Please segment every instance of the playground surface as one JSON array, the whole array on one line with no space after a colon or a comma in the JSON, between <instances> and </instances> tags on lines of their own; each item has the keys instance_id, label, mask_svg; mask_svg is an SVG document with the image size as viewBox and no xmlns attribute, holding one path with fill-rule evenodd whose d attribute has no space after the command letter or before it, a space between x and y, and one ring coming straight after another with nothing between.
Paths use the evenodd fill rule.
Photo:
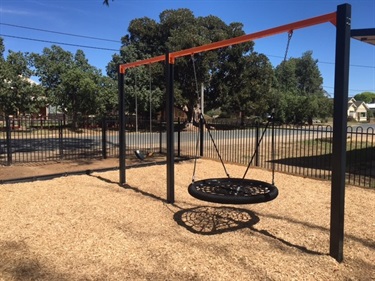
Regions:
<instances>
[{"instance_id":1,"label":"playground surface","mask_svg":"<svg viewBox=\"0 0 375 281\"><path fill-rule=\"evenodd\" d=\"M187 191L193 172L193 161L184 161L175 164L175 204L166 204L166 165L156 165L126 169L127 187L118 186L119 170L63 177L46 180L0 185L0 280L327 280L375 280L375 189L369 189L347 186L346 191L344 255L344 261L339 263L329 255L330 201L330 182L276 173L274 182L279 189L279 196L271 202L249 205L221 205L200 201L190 196ZM197 164L196 180L225 176L220 162L200 159ZM270 182L271 172L259 169L251 169L246 177ZM228 164L227 168L231 177L241 177L246 167Z\"/></svg>"}]
</instances>

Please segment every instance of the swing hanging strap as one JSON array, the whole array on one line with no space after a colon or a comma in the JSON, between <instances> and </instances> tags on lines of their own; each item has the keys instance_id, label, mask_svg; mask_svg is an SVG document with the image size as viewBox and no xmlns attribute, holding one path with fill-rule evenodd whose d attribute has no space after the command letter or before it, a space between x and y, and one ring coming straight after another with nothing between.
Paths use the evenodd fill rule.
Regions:
<instances>
[{"instance_id":1,"label":"swing hanging strap","mask_svg":"<svg viewBox=\"0 0 375 281\"><path fill-rule=\"evenodd\" d=\"M288 38L285 52L284 57L284 61L283 59L284 63L287 59L287 57L289 49L290 42L292 38L293 34L293 30L290 30L288 33Z\"/></svg>"},{"instance_id":2,"label":"swing hanging strap","mask_svg":"<svg viewBox=\"0 0 375 281\"><path fill-rule=\"evenodd\" d=\"M227 170L222 157L217 146L213 137L211 131L204 118L203 114L200 114L202 122L200 122L206 129L214 146L214 147L222 165L225 173L228 178L230 178L230 176Z\"/></svg>"},{"instance_id":3,"label":"swing hanging strap","mask_svg":"<svg viewBox=\"0 0 375 281\"><path fill-rule=\"evenodd\" d=\"M272 112L270 117L269 117L267 122L262 132L261 136L257 142L255 150L248 164L245 172L242 178L243 179L245 178L250 167L255 157L258 153L259 147L268 128L270 123L272 123L272 132L271 147L272 145L271 152L273 158L274 152L273 154L274 142L274 137L273 133L274 129L274 109L272 109ZM272 175L272 185L274 181L274 175Z\"/></svg>"}]
</instances>

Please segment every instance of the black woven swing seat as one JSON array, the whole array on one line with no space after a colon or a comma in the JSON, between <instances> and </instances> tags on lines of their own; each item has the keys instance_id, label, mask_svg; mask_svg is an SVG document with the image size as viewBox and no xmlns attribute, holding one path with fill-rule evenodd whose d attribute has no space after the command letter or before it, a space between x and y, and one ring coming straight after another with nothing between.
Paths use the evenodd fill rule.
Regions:
<instances>
[{"instance_id":1,"label":"black woven swing seat","mask_svg":"<svg viewBox=\"0 0 375 281\"><path fill-rule=\"evenodd\" d=\"M257 180L237 178L212 178L193 182L189 185L188 190L189 194L197 199L209 202L225 204L252 204L266 202L275 199L278 195L278 190L276 186L272 184Z\"/></svg>"}]
</instances>

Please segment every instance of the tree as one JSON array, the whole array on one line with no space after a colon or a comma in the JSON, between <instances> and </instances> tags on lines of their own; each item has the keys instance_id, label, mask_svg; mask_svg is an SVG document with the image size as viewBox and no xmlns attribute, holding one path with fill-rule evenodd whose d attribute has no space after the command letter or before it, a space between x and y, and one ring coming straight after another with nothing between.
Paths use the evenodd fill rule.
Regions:
<instances>
[{"instance_id":1,"label":"tree","mask_svg":"<svg viewBox=\"0 0 375 281\"><path fill-rule=\"evenodd\" d=\"M238 36L243 35L243 25L239 23L226 24L220 19L214 16L202 17L195 17L193 13L188 9L179 9L175 10L166 10L160 13L160 23L148 18L142 18L131 21L128 29L129 33L122 38L123 47L121 49L120 56L114 56L107 69L107 73L113 77L116 63L120 62L125 63L131 61L141 60L146 58L164 54L168 50L172 52L226 39ZM193 115L193 109L196 105L198 101L198 97L197 88L200 88L201 83L207 84L228 57L234 62L240 60L243 55L252 50L253 42L243 44L214 51L196 54L190 57L178 58L175 63L175 106L182 108L187 105L189 117ZM155 64L153 71L153 75L152 84L156 91L162 93L165 87L164 70L161 64ZM147 75L139 70L137 77L137 83L126 80L126 83L143 85L142 82ZM153 100L158 104L164 105L165 96L160 96L160 99ZM207 90L213 99L218 101L217 93ZM213 106L217 104L213 103L207 106ZM145 67L143 71L147 71ZM161 107L160 110L165 109Z\"/></svg>"},{"instance_id":2,"label":"tree","mask_svg":"<svg viewBox=\"0 0 375 281\"><path fill-rule=\"evenodd\" d=\"M10 51L6 59L3 58L4 46L1 39L0 42L0 51L1 55L0 62L0 113L7 115L5 116L37 112L40 106L42 106L44 101L40 98L42 93L41 87L32 82L30 79L32 72L29 67L28 60L28 55L20 52L14 52Z\"/></svg>"},{"instance_id":3,"label":"tree","mask_svg":"<svg viewBox=\"0 0 375 281\"><path fill-rule=\"evenodd\" d=\"M44 48L42 54L32 53L30 56L32 64L35 69L35 74L39 79L41 83L45 90L45 95L51 105L59 106L64 109L63 105L60 102L56 93L56 89L61 83L61 75L73 67L73 54L67 51L63 50L60 46L52 45L51 48Z\"/></svg>"},{"instance_id":4,"label":"tree","mask_svg":"<svg viewBox=\"0 0 375 281\"><path fill-rule=\"evenodd\" d=\"M299 123L307 121L310 125L314 117L323 118L327 118L331 111L329 99L322 88L323 80L317 64L317 60L312 59L312 52L308 51L303 54L301 58L292 58L287 61L282 62L276 69L275 72L278 83L276 87L280 94L280 98L282 99L278 113L280 118L285 122Z\"/></svg>"},{"instance_id":5,"label":"tree","mask_svg":"<svg viewBox=\"0 0 375 281\"><path fill-rule=\"evenodd\" d=\"M4 61L3 54L4 56L5 47L3 42L3 38L1 36L0 39L0 61Z\"/></svg>"},{"instance_id":6,"label":"tree","mask_svg":"<svg viewBox=\"0 0 375 281\"><path fill-rule=\"evenodd\" d=\"M39 78L42 84L46 89L46 95L50 103L56 106L63 112L72 116L74 129L76 127L79 115L102 115L113 111L114 104L113 101L117 94L112 83L107 79L104 78L98 69L90 65L82 50L78 50L74 55L58 46L53 45L51 48L45 48L42 54L32 54L32 59L36 74ZM109 97L103 97L104 91ZM109 88L104 87L109 86Z\"/></svg>"},{"instance_id":7,"label":"tree","mask_svg":"<svg viewBox=\"0 0 375 281\"><path fill-rule=\"evenodd\" d=\"M117 107L118 109L118 88L117 81L115 81L111 78L107 76L100 76L98 83L98 91L96 95L96 114L100 116L105 117L112 115L118 114Z\"/></svg>"},{"instance_id":8,"label":"tree","mask_svg":"<svg viewBox=\"0 0 375 281\"><path fill-rule=\"evenodd\" d=\"M216 75L214 79L216 82L212 90L219 92L219 96L222 104L221 109L229 115L240 115L243 124L245 116L263 116L266 112L270 112L273 105L269 98L272 87L274 72L271 64L265 55L253 52L248 55L242 57L236 61L228 60L220 70L220 75Z\"/></svg>"},{"instance_id":9,"label":"tree","mask_svg":"<svg viewBox=\"0 0 375 281\"><path fill-rule=\"evenodd\" d=\"M312 56L312 51L308 51L303 53L302 57L296 60L296 75L298 83L297 87L301 94L311 95L317 93L322 92L322 85L323 79L319 70L318 65L317 67L318 60L314 60Z\"/></svg>"},{"instance_id":10,"label":"tree","mask_svg":"<svg viewBox=\"0 0 375 281\"><path fill-rule=\"evenodd\" d=\"M360 101L362 101L366 103L371 103L375 102L375 93L371 92L363 92L354 96L355 100Z\"/></svg>"}]
</instances>

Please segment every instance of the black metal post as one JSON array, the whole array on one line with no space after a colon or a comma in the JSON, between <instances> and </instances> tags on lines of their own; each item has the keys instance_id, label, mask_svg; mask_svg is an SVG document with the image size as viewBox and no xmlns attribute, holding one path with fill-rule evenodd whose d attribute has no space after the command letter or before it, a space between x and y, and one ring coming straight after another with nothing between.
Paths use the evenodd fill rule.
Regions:
<instances>
[{"instance_id":1,"label":"black metal post","mask_svg":"<svg viewBox=\"0 0 375 281\"><path fill-rule=\"evenodd\" d=\"M256 132L255 140L256 138L255 149L255 166L259 166L259 151L258 146L260 135L260 123L257 119L255 123L256 125L256 130L255 134Z\"/></svg>"},{"instance_id":2,"label":"black metal post","mask_svg":"<svg viewBox=\"0 0 375 281\"><path fill-rule=\"evenodd\" d=\"M331 189L330 247L330 255L340 263L343 259L344 222L345 185L346 157L347 121L347 110L348 94L349 72L350 44L351 18L351 5L347 4L337 6L336 39L335 74L334 97L333 136L332 174Z\"/></svg>"},{"instance_id":3,"label":"black metal post","mask_svg":"<svg viewBox=\"0 0 375 281\"><path fill-rule=\"evenodd\" d=\"M10 166L12 163L12 157L11 140L11 124L9 116L6 116L6 143L7 149L6 147L7 153L7 166Z\"/></svg>"},{"instance_id":4,"label":"black metal post","mask_svg":"<svg viewBox=\"0 0 375 281\"><path fill-rule=\"evenodd\" d=\"M174 65L170 61L170 57L168 50L166 53L166 96L166 114L167 136L167 203L174 203L175 198L174 189L174 91L173 87L174 73Z\"/></svg>"},{"instance_id":5,"label":"black metal post","mask_svg":"<svg viewBox=\"0 0 375 281\"><path fill-rule=\"evenodd\" d=\"M177 146L178 144L177 152L177 156L180 157L181 155L181 124L180 117L178 117L178 122L177 137Z\"/></svg>"},{"instance_id":6,"label":"black metal post","mask_svg":"<svg viewBox=\"0 0 375 281\"><path fill-rule=\"evenodd\" d=\"M102 155L103 159L107 159L107 122L106 118L103 118L102 121Z\"/></svg>"},{"instance_id":7,"label":"black metal post","mask_svg":"<svg viewBox=\"0 0 375 281\"><path fill-rule=\"evenodd\" d=\"M58 124L59 124L58 128L59 136L59 156L60 160L62 160L64 156L64 150L63 133L63 126L64 128L63 121L61 120L59 120Z\"/></svg>"},{"instance_id":8,"label":"black metal post","mask_svg":"<svg viewBox=\"0 0 375 281\"><path fill-rule=\"evenodd\" d=\"M125 74L121 69L121 65L118 65L118 78L119 100L119 174L119 184L122 185L126 183L126 175L125 168L126 170L125 161L126 148L125 137L125 105L124 82L124 78Z\"/></svg>"},{"instance_id":9,"label":"black metal post","mask_svg":"<svg viewBox=\"0 0 375 281\"><path fill-rule=\"evenodd\" d=\"M159 152L161 155L162 151L162 141L163 129L163 125L162 118L160 118L159 129Z\"/></svg>"},{"instance_id":10,"label":"black metal post","mask_svg":"<svg viewBox=\"0 0 375 281\"><path fill-rule=\"evenodd\" d=\"M199 120L199 126L200 142L200 157L203 157L204 151L204 132L205 122L206 122L203 117L203 115Z\"/></svg>"}]
</instances>

